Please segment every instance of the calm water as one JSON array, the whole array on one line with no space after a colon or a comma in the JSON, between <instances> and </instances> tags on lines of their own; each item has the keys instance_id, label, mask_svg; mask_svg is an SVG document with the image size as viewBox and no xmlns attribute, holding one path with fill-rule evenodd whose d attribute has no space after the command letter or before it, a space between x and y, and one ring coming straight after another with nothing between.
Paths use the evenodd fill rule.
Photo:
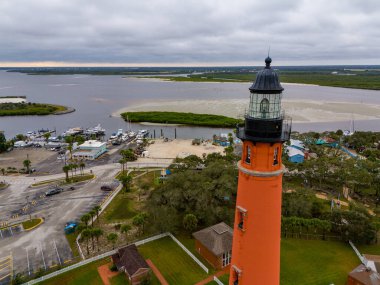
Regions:
<instances>
[{"instance_id":1,"label":"calm water","mask_svg":"<svg viewBox=\"0 0 380 285\"><path fill-rule=\"evenodd\" d=\"M138 103L161 100L202 99L225 99L229 98L246 99L248 104L249 90L250 83L207 83L171 82L130 78L123 78L119 76L62 75L39 76L35 75L31 76L19 73L11 73L0 71L0 96L27 96L28 101L58 104L74 107L77 112L59 116L0 117L0 130L4 130L7 137L12 137L17 134L44 128L57 129L58 134L71 127L92 127L100 123L107 131L108 135L120 128L126 129L127 125L121 118L109 117L113 112L121 108ZM285 96L289 99L303 99L341 101L380 104L380 91L375 91L300 85L285 85L286 92ZM314 130L318 131L342 129L348 129L351 122L337 122L333 123L302 123L294 124L293 130L304 131ZM225 132L229 130L192 127L176 127L178 137L185 138L203 137L209 138L215 133ZM380 131L380 119L368 121L355 121L355 129L360 130L373 130ZM145 128L151 130L155 129L158 136L163 129L165 137L174 137L174 127L151 127L132 124L133 129Z\"/></svg>"}]
</instances>

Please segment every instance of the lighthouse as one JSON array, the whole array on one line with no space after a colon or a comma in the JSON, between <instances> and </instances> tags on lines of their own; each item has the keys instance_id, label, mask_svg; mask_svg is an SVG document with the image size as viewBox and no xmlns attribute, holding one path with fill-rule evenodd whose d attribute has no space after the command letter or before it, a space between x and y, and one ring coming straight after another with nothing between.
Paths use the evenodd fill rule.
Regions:
<instances>
[{"instance_id":1,"label":"lighthouse","mask_svg":"<svg viewBox=\"0 0 380 285\"><path fill-rule=\"evenodd\" d=\"M243 143L241 160L238 162L239 174L233 238L232 256L229 285L280 285L280 250L281 228L281 204L283 168L281 159L282 153L282 144L290 138L291 126L291 119L285 116L281 106L283 88L280 83L278 75L271 67L272 59L268 56L265 60L265 68L258 73L255 81L250 88L250 101L245 116L244 126L237 127L237 137L241 139Z\"/></svg>"}]
</instances>

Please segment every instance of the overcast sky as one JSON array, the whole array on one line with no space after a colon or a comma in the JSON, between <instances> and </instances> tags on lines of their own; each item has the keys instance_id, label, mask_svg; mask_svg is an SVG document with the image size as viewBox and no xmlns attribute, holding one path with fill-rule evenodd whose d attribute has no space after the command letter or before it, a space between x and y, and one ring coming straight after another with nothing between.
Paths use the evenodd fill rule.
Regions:
<instances>
[{"instance_id":1,"label":"overcast sky","mask_svg":"<svg viewBox=\"0 0 380 285\"><path fill-rule=\"evenodd\" d=\"M380 0L213 0L4 0L0 0L0 65L10 65L16 62L22 65L66 64L141 65L262 65L270 45L274 65L331 64L380 64Z\"/></svg>"}]
</instances>

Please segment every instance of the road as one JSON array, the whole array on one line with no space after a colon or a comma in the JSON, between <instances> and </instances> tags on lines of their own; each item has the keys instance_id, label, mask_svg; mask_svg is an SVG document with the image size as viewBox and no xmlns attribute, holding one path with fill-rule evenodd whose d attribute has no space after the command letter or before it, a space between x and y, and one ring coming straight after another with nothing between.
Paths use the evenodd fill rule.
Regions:
<instances>
[{"instance_id":1,"label":"road","mask_svg":"<svg viewBox=\"0 0 380 285\"><path fill-rule=\"evenodd\" d=\"M63 231L66 222L72 220L77 220L84 214L88 212L96 205L100 204L108 193L100 190L100 185L112 181L120 168L120 164L110 164L91 168L92 172L96 175L96 178L86 183L82 183L73 190L65 189L62 193L52 196L46 198L44 194L48 188L47 186L32 188L28 185L44 180L53 179L64 177L62 174L52 175L40 177L5 177L6 182L11 185L5 190L0 192L0 217L2 221L12 222L15 214L19 214L16 220L24 220L28 218L29 214L33 217L43 217L46 221L37 228L31 231L20 231L17 233L0 235L0 260L12 254L15 272L23 272L26 274L37 271L41 268L50 268L71 260L73 256ZM26 196L28 196L29 203L27 204ZM21 210L27 206L26 211Z\"/></svg>"}]
</instances>

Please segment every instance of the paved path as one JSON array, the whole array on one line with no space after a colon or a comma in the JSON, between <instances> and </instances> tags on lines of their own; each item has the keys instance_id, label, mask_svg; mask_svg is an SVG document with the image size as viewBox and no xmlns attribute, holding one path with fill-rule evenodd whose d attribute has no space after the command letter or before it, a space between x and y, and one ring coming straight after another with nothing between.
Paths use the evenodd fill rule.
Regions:
<instances>
[{"instance_id":1,"label":"paved path","mask_svg":"<svg viewBox=\"0 0 380 285\"><path fill-rule=\"evenodd\" d=\"M98 267L97 269L100 276L102 280L104 285L111 285L110 280L113 277L119 274L119 273L118 271L114 272L112 272L109 268L109 266L112 264L110 263L103 265ZM121 273L120 274L124 274L125 273Z\"/></svg>"},{"instance_id":2,"label":"paved path","mask_svg":"<svg viewBox=\"0 0 380 285\"><path fill-rule=\"evenodd\" d=\"M153 263L150 259L147 259L146 261L151 268L153 272L159 280L162 285L169 285L169 284L165 279L161 273L158 269Z\"/></svg>"},{"instance_id":3,"label":"paved path","mask_svg":"<svg viewBox=\"0 0 380 285\"><path fill-rule=\"evenodd\" d=\"M201 281L195 284L196 285L204 285L214 280L214 276L218 277L227 273L226 270L224 270L217 272L218 273L212 275Z\"/></svg>"}]
</instances>

